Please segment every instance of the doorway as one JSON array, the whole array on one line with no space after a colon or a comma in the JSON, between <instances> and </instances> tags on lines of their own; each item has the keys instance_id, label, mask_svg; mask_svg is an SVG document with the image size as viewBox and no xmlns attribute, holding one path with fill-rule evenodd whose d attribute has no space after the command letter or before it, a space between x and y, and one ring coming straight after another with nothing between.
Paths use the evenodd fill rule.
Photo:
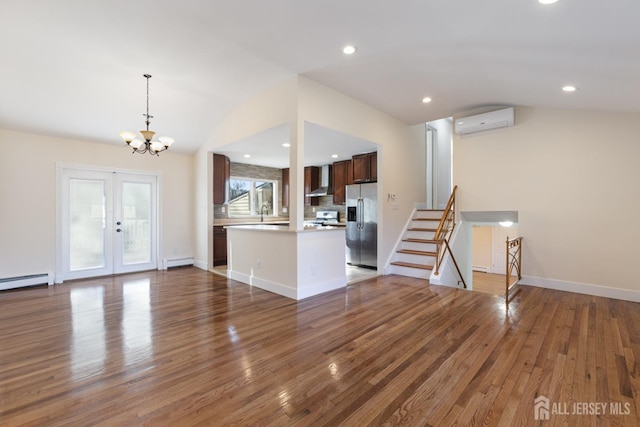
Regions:
<instances>
[{"instance_id":1,"label":"doorway","mask_svg":"<svg viewBox=\"0 0 640 427\"><path fill-rule=\"evenodd\" d=\"M427 209L443 209L445 208L453 188L452 166L453 146L452 140L453 126L453 122L451 117L442 119L426 123L425 133L426 191L426 205Z\"/></svg>"},{"instance_id":2,"label":"doorway","mask_svg":"<svg viewBox=\"0 0 640 427\"><path fill-rule=\"evenodd\" d=\"M518 236L517 224L509 227L492 224L485 224L483 225L473 225L472 232L472 272L473 270L472 290L497 295L504 296L506 292L506 240L510 237Z\"/></svg>"},{"instance_id":3,"label":"doorway","mask_svg":"<svg viewBox=\"0 0 640 427\"><path fill-rule=\"evenodd\" d=\"M153 175L96 170L88 170L64 168L59 179L58 190L59 200L58 233L58 255L56 281L75 279L156 269L158 257L157 252L158 231L157 210L157 176Z\"/></svg>"}]
</instances>

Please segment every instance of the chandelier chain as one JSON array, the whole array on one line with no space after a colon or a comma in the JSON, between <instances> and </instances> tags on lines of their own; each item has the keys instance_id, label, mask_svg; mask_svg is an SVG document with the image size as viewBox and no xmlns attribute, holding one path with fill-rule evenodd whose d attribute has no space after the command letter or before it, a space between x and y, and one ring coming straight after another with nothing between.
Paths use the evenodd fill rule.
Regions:
<instances>
[{"instance_id":1,"label":"chandelier chain","mask_svg":"<svg viewBox=\"0 0 640 427\"><path fill-rule=\"evenodd\" d=\"M149 80L152 76L148 74L143 75L147 79L146 96L146 114L143 115L146 117L146 122L147 130L149 130L150 120L154 116L149 115Z\"/></svg>"}]
</instances>

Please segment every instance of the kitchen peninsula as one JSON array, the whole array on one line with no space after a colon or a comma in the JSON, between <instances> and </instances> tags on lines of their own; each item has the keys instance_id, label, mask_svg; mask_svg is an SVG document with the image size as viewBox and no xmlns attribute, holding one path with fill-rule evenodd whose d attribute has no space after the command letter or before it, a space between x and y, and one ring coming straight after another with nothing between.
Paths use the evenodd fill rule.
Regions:
<instances>
[{"instance_id":1,"label":"kitchen peninsula","mask_svg":"<svg viewBox=\"0 0 640 427\"><path fill-rule=\"evenodd\" d=\"M292 230L286 225L264 224L226 226L228 247L227 275L231 279L294 299L298 300L339 288L346 287L345 244L345 227L318 226L306 227L301 230Z\"/></svg>"}]
</instances>

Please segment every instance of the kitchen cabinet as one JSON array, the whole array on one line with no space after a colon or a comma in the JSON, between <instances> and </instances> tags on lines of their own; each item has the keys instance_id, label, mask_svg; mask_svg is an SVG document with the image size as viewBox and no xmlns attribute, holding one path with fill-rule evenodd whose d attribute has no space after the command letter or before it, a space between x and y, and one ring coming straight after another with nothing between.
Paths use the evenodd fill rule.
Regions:
<instances>
[{"instance_id":1,"label":"kitchen cabinet","mask_svg":"<svg viewBox=\"0 0 640 427\"><path fill-rule=\"evenodd\" d=\"M353 183L377 182L377 152L361 154L352 156L353 168Z\"/></svg>"},{"instance_id":2,"label":"kitchen cabinet","mask_svg":"<svg viewBox=\"0 0 640 427\"><path fill-rule=\"evenodd\" d=\"M282 189L281 194L282 206L285 207L289 207L289 196L290 192L289 177L289 168L285 168L283 169L282 170Z\"/></svg>"},{"instance_id":3,"label":"kitchen cabinet","mask_svg":"<svg viewBox=\"0 0 640 427\"><path fill-rule=\"evenodd\" d=\"M333 204L338 205L346 203L346 186L353 183L353 168L351 160L346 160L333 163Z\"/></svg>"},{"instance_id":4,"label":"kitchen cabinet","mask_svg":"<svg viewBox=\"0 0 640 427\"><path fill-rule=\"evenodd\" d=\"M213 266L226 265L227 263L227 230L222 226L213 226Z\"/></svg>"},{"instance_id":5,"label":"kitchen cabinet","mask_svg":"<svg viewBox=\"0 0 640 427\"><path fill-rule=\"evenodd\" d=\"M305 195L319 187L320 180L319 182L320 167L304 167L304 206L315 206L319 205L319 197L309 197ZM289 183L290 169L286 168L282 170L282 193L281 195L283 208L289 206L290 185Z\"/></svg>"},{"instance_id":6,"label":"kitchen cabinet","mask_svg":"<svg viewBox=\"0 0 640 427\"><path fill-rule=\"evenodd\" d=\"M308 194L319 187L320 182L319 178L320 174L320 167L310 166L312 167L304 167L304 195L305 193L304 202L305 206L319 206L319 197L309 197L305 195Z\"/></svg>"},{"instance_id":7,"label":"kitchen cabinet","mask_svg":"<svg viewBox=\"0 0 640 427\"><path fill-rule=\"evenodd\" d=\"M226 156L213 153L213 204L223 204L227 202L228 188L230 176L230 159Z\"/></svg>"}]
</instances>

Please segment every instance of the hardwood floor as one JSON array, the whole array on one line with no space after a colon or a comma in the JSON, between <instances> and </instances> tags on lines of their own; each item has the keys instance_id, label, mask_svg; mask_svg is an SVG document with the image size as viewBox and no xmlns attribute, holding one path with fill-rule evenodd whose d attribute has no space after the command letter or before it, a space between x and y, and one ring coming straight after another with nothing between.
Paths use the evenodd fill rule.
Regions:
<instances>
[{"instance_id":1,"label":"hardwood floor","mask_svg":"<svg viewBox=\"0 0 640 427\"><path fill-rule=\"evenodd\" d=\"M506 292L506 275L497 274L473 271L473 290L479 292L487 293L493 295L504 296ZM512 277L511 283L516 281L518 277Z\"/></svg>"},{"instance_id":2,"label":"hardwood floor","mask_svg":"<svg viewBox=\"0 0 640 427\"><path fill-rule=\"evenodd\" d=\"M191 267L165 272L139 273L0 293L0 426L27 425L271 425L275 426L302 425L503 425L640 425L638 394L640 387L640 304L524 286L506 310L503 299L487 294L427 285L423 280L386 275L298 302ZM534 420L534 400L538 395L550 398L550 421ZM598 408L601 415L577 414Z\"/></svg>"}]
</instances>

